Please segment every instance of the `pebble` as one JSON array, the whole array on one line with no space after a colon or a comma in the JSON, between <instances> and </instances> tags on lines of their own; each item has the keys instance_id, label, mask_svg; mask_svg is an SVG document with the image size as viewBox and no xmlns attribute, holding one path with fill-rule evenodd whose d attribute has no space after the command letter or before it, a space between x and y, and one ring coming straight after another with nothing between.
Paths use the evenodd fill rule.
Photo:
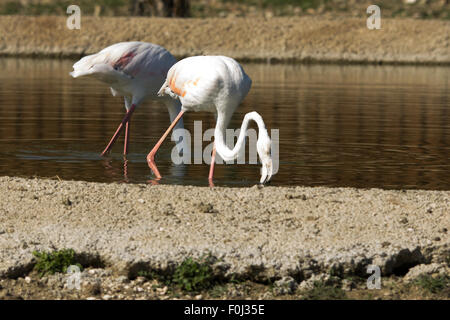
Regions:
<instances>
[{"instance_id":1,"label":"pebble","mask_svg":"<svg viewBox=\"0 0 450 320\"><path fill-rule=\"evenodd\" d=\"M147 279L144 277L140 276L136 278L135 281L136 284L144 284L142 283L146 282Z\"/></svg>"},{"instance_id":2,"label":"pebble","mask_svg":"<svg viewBox=\"0 0 450 320\"><path fill-rule=\"evenodd\" d=\"M121 283L128 283L130 280L129 281L128 277L124 276L119 276L117 279L118 282Z\"/></svg>"},{"instance_id":3,"label":"pebble","mask_svg":"<svg viewBox=\"0 0 450 320\"><path fill-rule=\"evenodd\" d=\"M289 277L283 277L282 279L275 281L274 286L274 292L276 295L291 294L296 290L297 286L297 284L293 278L288 276Z\"/></svg>"},{"instance_id":4,"label":"pebble","mask_svg":"<svg viewBox=\"0 0 450 320\"><path fill-rule=\"evenodd\" d=\"M166 286L162 288L158 288L156 289L159 294L161 295L165 295L167 293L168 289L168 287Z\"/></svg>"},{"instance_id":5,"label":"pebble","mask_svg":"<svg viewBox=\"0 0 450 320\"><path fill-rule=\"evenodd\" d=\"M201 295L196 295L195 298L195 300L200 300L204 297Z\"/></svg>"}]
</instances>

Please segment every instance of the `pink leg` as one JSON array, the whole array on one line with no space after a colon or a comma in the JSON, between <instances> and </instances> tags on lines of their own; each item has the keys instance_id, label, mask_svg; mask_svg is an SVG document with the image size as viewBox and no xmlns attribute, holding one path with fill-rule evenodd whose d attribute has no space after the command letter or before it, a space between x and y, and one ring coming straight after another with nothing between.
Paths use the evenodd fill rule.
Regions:
<instances>
[{"instance_id":1,"label":"pink leg","mask_svg":"<svg viewBox=\"0 0 450 320\"><path fill-rule=\"evenodd\" d=\"M108 152L109 152L113 145L117 139L123 128L123 125L128 123L131 117L131 116L135 109L135 105L133 103L132 105L123 119L121 123L118 127L115 133L111 139L107 146L102 153L101 156L103 156Z\"/></svg>"},{"instance_id":2,"label":"pink leg","mask_svg":"<svg viewBox=\"0 0 450 320\"><path fill-rule=\"evenodd\" d=\"M130 126L130 122L129 120L126 124L125 130L125 134L124 149L124 153L123 151L124 156L126 156L128 152L129 133Z\"/></svg>"},{"instance_id":3,"label":"pink leg","mask_svg":"<svg viewBox=\"0 0 450 320\"><path fill-rule=\"evenodd\" d=\"M212 152L210 168L208 180L211 182L212 182L213 178L215 162L216 150L215 145L213 145L213 149Z\"/></svg>"},{"instance_id":4,"label":"pink leg","mask_svg":"<svg viewBox=\"0 0 450 320\"><path fill-rule=\"evenodd\" d=\"M156 164L154 160L154 157L159 148L167 136L181 118L185 111L181 110L170 126L147 156L147 161L150 168L153 172L158 180L162 177L161 176L156 166Z\"/></svg>"}]
</instances>

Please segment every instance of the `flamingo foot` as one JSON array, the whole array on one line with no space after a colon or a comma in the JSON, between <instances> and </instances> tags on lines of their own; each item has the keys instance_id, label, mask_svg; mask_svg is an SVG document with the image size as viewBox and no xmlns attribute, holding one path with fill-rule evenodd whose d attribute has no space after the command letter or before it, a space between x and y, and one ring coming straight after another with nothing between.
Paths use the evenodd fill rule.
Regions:
<instances>
[{"instance_id":1,"label":"flamingo foot","mask_svg":"<svg viewBox=\"0 0 450 320\"><path fill-rule=\"evenodd\" d=\"M154 147L147 156L147 161L148 165L155 175L157 179L161 179L161 176L154 160L154 157L159 148L169 133L174 127L176 124L181 118L185 111L181 110L177 116L163 135Z\"/></svg>"},{"instance_id":2,"label":"flamingo foot","mask_svg":"<svg viewBox=\"0 0 450 320\"><path fill-rule=\"evenodd\" d=\"M160 174L158 169L154 160L154 155L150 153L147 157L147 162L150 169L151 169L155 176L158 180L162 178Z\"/></svg>"}]
</instances>

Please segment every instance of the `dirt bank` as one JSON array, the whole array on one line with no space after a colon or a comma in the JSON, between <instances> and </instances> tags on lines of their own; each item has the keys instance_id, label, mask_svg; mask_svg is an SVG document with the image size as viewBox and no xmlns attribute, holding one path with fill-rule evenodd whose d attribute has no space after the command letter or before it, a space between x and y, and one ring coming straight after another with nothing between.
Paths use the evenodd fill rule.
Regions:
<instances>
[{"instance_id":1,"label":"dirt bank","mask_svg":"<svg viewBox=\"0 0 450 320\"><path fill-rule=\"evenodd\" d=\"M221 54L230 56L240 60L263 61L372 63L393 63L450 64L450 21L429 21L409 19L382 19L382 30L368 30L366 26L366 17L355 18L305 17L278 18L174 19L152 18L126 18L82 17L80 30L69 30L66 26L66 17L40 17L0 16L0 55L23 56L50 56L54 57L79 56L95 52L115 42L136 40L152 42L162 45L178 57L206 54Z\"/></svg>"},{"instance_id":2,"label":"dirt bank","mask_svg":"<svg viewBox=\"0 0 450 320\"><path fill-rule=\"evenodd\" d=\"M449 263L450 191L388 191L373 189L284 187L214 188L163 185L159 186L97 183L0 177L0 278L20 276L32 266L33 250L52 250L70 248L90 259L98 261L121 274L136 274L138 268L146 270L164 270L183 261L187 257L199 257L208 253L218 259L217 270L223 276L237 274L247 279L260 280L291 276L300 281L315 275L329 272L342 275L366 274L366 266L373 263L379 266L383 275L405 275L411 267L426 263Z\"/></svg>"}]
</instances>

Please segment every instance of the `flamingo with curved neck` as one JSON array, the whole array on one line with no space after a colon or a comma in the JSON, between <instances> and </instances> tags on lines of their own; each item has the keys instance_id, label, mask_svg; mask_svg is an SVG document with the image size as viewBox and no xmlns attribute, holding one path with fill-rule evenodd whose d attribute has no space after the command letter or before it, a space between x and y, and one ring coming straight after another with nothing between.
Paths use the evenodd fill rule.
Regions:
<instances>
[{"instance_id":1,"label":"flamingo with curved neck","mask_svg":"<svg viewBox=\"0 0 450 320\"><path fill-rule=\"evenodd\" d=\"M181 111L155 146L147 156L148 165L159 180L161 176L154 159L156 153L162 143L186 111L206 111L213 112L216 116L216 122L213 151L209 176L210 184L212 184L216 151L225 161L236 159L243 145L250 119L256 121L258 129L257 151L262 164L260 184L269 181L272 175L271 142L262 117L256 112L250 112L245 115L237 142L234 148L230 149L226 146L224 137L225 131L235 110L249 92L251 85L251 80L244 71L240 64L231 58L222 56L198 56L184 59L172 66L163 85L157 94L161 96L169 96L182 102Z\"/></svg>"}]
</instances>

